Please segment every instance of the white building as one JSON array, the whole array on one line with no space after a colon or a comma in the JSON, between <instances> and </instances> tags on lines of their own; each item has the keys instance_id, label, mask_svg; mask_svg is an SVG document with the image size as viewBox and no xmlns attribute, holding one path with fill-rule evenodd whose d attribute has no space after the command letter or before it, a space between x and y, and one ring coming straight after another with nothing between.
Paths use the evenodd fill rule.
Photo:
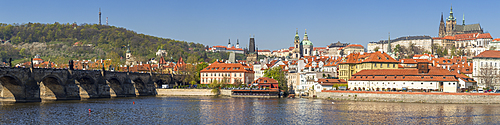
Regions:
<instances>
[{"instance_id":1,"label":"white building","mask_svg":"<svg viewBox=\"0 0 500 125\"><path fill-rule=\"evenodd\" d=\"M481 87L488 87L487 84L489 84L494 87L497 88L500 86L499 81L500 78L498 76L500 73L500 51L488 50L487 50L474 57L473 58L473 71L472 75L474 79L478 82L478 86Z\"/></svg>"},{"instance_id":2,"label":"white building","mask_svg":"<svg viewBox=\"0 0 500 125\"><path fill-rule=\"evenodd\" d=\"M383 91L410 90L418 91L421 90L439 91L448 92L457 92L460 86L456 76L450 72L444 69L435 68L429 69L429 65L426 63L418 63L418 69L391 69L369 70L363 70L357 73L352 75L348 82L348 88L352 90L360 90Z\"/></svg>"}]
</instances>

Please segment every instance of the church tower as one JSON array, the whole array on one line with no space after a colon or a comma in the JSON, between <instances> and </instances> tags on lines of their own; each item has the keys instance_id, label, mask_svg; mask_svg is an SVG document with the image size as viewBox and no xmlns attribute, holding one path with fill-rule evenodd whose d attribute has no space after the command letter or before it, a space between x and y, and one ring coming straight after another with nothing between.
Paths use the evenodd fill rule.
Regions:
<instances>
[{"instance_id":1,"label":"church tower","mask_svg":"<svg viewBox=\"0 0 500 125\"><path fill-rule=\"evenodd\" d=\"M443 12L441 15L441 19L439 27L439 35L438 33L439 37L444 37L446 32L445 27L446 29L445 24L443 18Z\"/></svg>"},{"instance_id":2,"label":"church tower","mask_svg":"<svg viewBox=\"0 0 500 125\"><path fill-rule=\"evenodd\" d=\"M237 39L237 42L235 47L238 48L239 48L239 39Z\"/></svg>"},{"instance_id":3,"label":"church tower","mask_svg":"<svg viewBox=\"0 0 500 125\"><path fill-rule=\"evenodd\" d=\"M252 37L250 36L249 44L249 48L247 53L246 54L246 59L247 63L252 64L256 63L257 61L258 63L258 52L256 50L255 45L255 41L254 37L256 36Z\"/></svg>"},{"instance_id":4,"label":"church tower","mask_svg":"<svg viewBox=\"0 0 500 125\"><path fill-rule=\"evenodd\" d=\"M302 57L302 47L300 43L300 38L298 34L298 30L297 28L296 33L294 40L294 49L292 51L292 58L296 58L297 59L301 57Z\"/></svg>"},{"instance_id":5,"label":"church tower","mask_svg":"<svg viewBox=\"0 0 500 125\"><path fill-rule=\"evenodd\" d=\"M231 48L232 47L230 41L230 40L229 38L227 48Z\"/></svg>"},{"instance_id":6,"label":"church tower","mask_svg":"<svg viewBox=\"0 0 500 125\"><path fill-rule=\"evenodd\" d=\"M446 35L444 36L451 36L455 35L454 31L456 24L456 18L454 18L452 10L452 6L450 9L450 14L448 18L447 17L446 26Z\"/></svg>"},{"instance_id":7,"label":"church tower","mask_svg":"<svg viewBox=\"0 0 500 125\"><path fill-rule=\"evenodd\" d=\"M127 47L126 56L126 65L133 65L133 60L130 49L130 45L128 43Z\"/></svg>"}]
</instances>

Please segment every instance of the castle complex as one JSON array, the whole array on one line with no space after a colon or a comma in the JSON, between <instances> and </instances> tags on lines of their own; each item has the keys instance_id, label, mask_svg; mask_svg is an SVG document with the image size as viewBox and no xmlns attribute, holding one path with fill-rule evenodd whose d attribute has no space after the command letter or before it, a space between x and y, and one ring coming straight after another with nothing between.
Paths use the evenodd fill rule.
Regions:
<instances>
[{"instance_id":1,"label":"castle complex","mask_svg":"<svg viewBox=\"0 0 500 125\"><path fill-rule=\"evenodd\" d=\"M441 14L441 19L439 29L439 37L452 36L459 34L479 33L483 34L483 29L481 28L479 24L473 24L465 25L465 19L463 16L462 25L457 25L456 19L453 15L453 12L451 7L450 9L450 14L448 18L446 20L446 25L443 19L443 14Z\"/></svg>"},{"instance_id":2,"label":"castle complex","mask_svg":"<svg viewBox=\"0 0 500 125\"><path fill-rule=\"evenodd\" d=\"M437 45L448 49L449 50L454 47L462 51L464 56L474 56L480 53L489 48L489 44L492 40L492 36L488 33L484 33L482 28L481 28L480 24L465 24L465 18L463 17L461 25L457 25L457 21L453 14L452 8L450 8L450 13L445 21L442 13L439 28L438 37L422 36L408 36L400 37L391 41L392 40L381 40L378 42L370 42L368 45L368 52L380 51L385 52L391 52L390 48L394 48L398 45L408 47L411 45L413 45L420 48L424 51L435 53L432 49L432 45Z\"/></svg>"}]
</instances>

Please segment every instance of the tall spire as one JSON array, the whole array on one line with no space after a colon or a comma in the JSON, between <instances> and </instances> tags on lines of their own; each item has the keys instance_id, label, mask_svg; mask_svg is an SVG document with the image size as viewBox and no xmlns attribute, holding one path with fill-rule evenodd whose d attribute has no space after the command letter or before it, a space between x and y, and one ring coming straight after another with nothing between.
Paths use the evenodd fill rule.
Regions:
<instances>
[{"instance_id":1,"label":"tall spire","mask_svg":"<svg viewBox=\"0 0 500 125\"><path fill-rule=\"evenodd\" d=\"M465 15L463 13L463 20L462 25L465 25Z\"/></svg>"},{"instance_id":2,"label":"tall spire","mask_svg":"<svg viewBox=\"0 0 500 125\"><path fill-rule=\"evenodd\" d=\"M449 21L453 21L457 20L453 17L452 6L450 9L450 14L447 20Z\"/></svg>"},{"instance_id":3,"label":"tall spire","mask_svg":"<svg viewBox=\"0 0 500 125\"><path fill-rule=\"evenodd\" d=\"M305 32L303 40L308 40L307 29L305 29Z\"/></svg>"},{"instance_id":4,"label":"tall spire","mask_svg":"<svg viewBox=\"0 0 500 125\"><path fill-rule=\"evenodd\" d=\"M441 13L441 21L439 22L444 22L443 17L443 13Z\"/></svg>"},{"instance_id":5,"label":"tall spire","mask_svg":"<svg viewBox=\"0 0 500 125\"><path fill-rule=\"evenodd\" d=\"M390 35L390 31L388 34L388 51L386 52L391 53L391 46Z\"/></svg>"},{"instance_id":6,"label":"tall spire","mask_svg":"<svg viewBox=\"0 0 500 125\"><path fill-rule=\"evenodd\" d=\"M296 32L295 39L297 41L300 39L298 33L298 28L296 28Z\"/></svg>"},{"instance_id":7,"label":"tall spire","mask_svg":"<svg viewBox=\"0 0 500 125\"><path fill-rule=\"evenodd\" d=\"M228 39L228 44L232 44L230 42L230 39Z\"/></svg>"}]
</instances>

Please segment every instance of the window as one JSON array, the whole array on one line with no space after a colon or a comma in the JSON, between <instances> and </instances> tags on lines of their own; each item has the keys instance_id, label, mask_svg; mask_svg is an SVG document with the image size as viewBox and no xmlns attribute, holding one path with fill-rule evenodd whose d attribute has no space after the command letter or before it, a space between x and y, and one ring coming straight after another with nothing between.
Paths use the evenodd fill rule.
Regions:
<instances>
[{"instance_id":1,"label":"window","mask_svg":"<svg viewBox=\"0 0 500 125\"><path fill-rule=\"evenodd\" d=\"M393 68L395 68L395 64L393 64Z\"/></svg>"},{"instance_id":2,"label":"window","mask_svg":"<svg viewBox=\"0 0 500 125\"><path fill-rule=\"evenodd\" d=\"M415 83L410 83L413 85Z\"/></svg>"},{"instance_id":3,"label":"window","mask_svg":"<svg viewBox=\"0 0 500 125\"><path fill-rule=\"evenodd\" d=\"M429 84L432 85L432 83Z\"/></svg>"},{"instance_id":4,"label":"window","mask_svg":"<svg viewBox=\"0 0 500 125\"><path fill-rule=\"evenodd\" d=\"M387 64L387 68L389 68L389 64Z\"/></svg>"},{"instance_id":5,"label":"window","mask_svg":"<svg viewBox=\"0 0 500 125\"><path fill-rule=\"evenodd\" d=\"M420 84L423 85L423 83Z\"/></svg>"},{"instance_id":6,"label":"window","mask_svg":"<svg viewBox=\"0 0 500 125\"><path fill-rule=\"evenodd\" d=\"M375 62L374 66L376 67L377 65Z\"/></svg>"}]
</instances>

